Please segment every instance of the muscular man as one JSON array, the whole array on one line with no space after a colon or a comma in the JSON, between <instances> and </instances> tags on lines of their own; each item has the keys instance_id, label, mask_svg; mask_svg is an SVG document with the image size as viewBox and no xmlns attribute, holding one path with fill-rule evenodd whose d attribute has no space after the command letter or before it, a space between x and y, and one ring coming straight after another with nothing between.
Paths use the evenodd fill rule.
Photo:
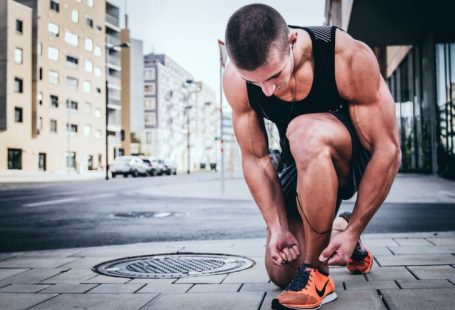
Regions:
<instances>
[{"instance_id":1,"label":"muscular man","mask_svg":"<svg viewBox=\"0 0 455 310\"><path fill-rule=\"evenodd\" d=\"M400 165L400 154L393 99L381 75L374 55L368 46L335 27L304 27L288 26L281 15L273 8L259 3L240 8L229 18L226 31L226 44L230 61L224 73L224 91L233 111L234 130L242 152L242 165L245 179L266 223L268 231L265 262L270 279L285 290L272 303L273 308L315 309L336 298L334 282L329 275L329 265L347 265L349 271L368 272L373 262L372 255L360 242L360 236L388 193ZM267 154L268 146L263 118L275 123L279 132L285 170L278 176ZM352 214L346 213L334 219L342 200L350 198L358 190L358 195Z\"/></svg>"}]
</instances>

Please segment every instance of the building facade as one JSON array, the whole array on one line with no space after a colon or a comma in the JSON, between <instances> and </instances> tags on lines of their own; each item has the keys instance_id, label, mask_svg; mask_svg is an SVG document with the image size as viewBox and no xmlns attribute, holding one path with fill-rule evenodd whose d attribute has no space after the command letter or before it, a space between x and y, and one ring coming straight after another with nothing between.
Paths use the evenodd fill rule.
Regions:
<instances>
[{"instance_id":1,"label":"building facade","mask_svg":"<svg viewBox=\"0 0 455 310\"><path fill-rule=\"evenodd\" d=\"M18 129L19 122L8 124L0 134L1 156L0 171L20 169L30 171L68 171L72 170L85 171L103 167L104 141L104 84L105 78L103 70L105 64L103 50L105 39L104 29L105 19L105 3L98 1L16 0L18 1L6 1L6 8L8 25L6 50L9 56L6 82L14 86L14 90L8 93L0 106L6 106L7 110L14 109L18 120L22 110L22 125ZM17 28L22 24L22 35ZM20 10L22 15L16 16ZM9 163L3 162L5 157Z\"/></svg>"},{"instance_id":2,"label":"building facade","mask_svg":"<svg viewBox=\"0 0 455 310\"><path fill-rule=\"evenodd\" d=\"M130 39L130 75L129 79L130 95L129 99L130 113L130 130L131 134L130 143L130 148L131 154L140 154L144 152L142 148L145 141L144 114L144 80L143 43L141 40L134 39Z\"/></svg>"},{"instance_id":3,"label":"building facade","mask_svg":"<svg viewBox=\"0 0 455 310\"><path fill-rule=\"evenodd\" d=\"M455 56L455 32L451 23L452 18L451 14L455 9L455 3L451 1L437 0L429 2L421 0L413 1L409 0L397 1L388 0L380 1L352 0L326 0L326 24L340 26L355 38L368 44L376 54L384 78L387 82L396 103L396 115L400 133L402 154L401 171L408 172L438 173L442 176L455 179L455 110L454 106Z\"/></svg>"},{"instance_id":4,"label":"building facade","mask_svg":"<svg viewBox=\"0 0 455 310\"><path fill-rule=\"evenodd\" d=\"M153 53L144 56L144 121L145 135L142 149L145 154L159 158L174 161L180 171L190 171L208 168L211 164L217 164L217 148L219 132L219 105L214 91L207 85L201 82L194 82L190 73L166 55Z\"/></svg>"}]
</instances>

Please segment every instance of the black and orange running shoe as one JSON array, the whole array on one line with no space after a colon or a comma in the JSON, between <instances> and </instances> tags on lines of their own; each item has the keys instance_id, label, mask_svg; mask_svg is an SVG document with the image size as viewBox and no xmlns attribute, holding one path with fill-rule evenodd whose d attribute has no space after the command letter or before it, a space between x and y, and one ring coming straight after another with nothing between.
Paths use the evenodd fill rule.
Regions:
<instances>
[{"instance_id":1,"label":"black and orange running shoe","mask_svg":"<svg viewBox=\"0 0 455 310\"><path fill-rule=\"evenodd\" d=\"M371 251L359 240L349 261L347 267L348 271L352 273L367 273L371 270L373 263L373 255ZM342 212L339 216L349 222L351 216L351 212Z\"/></svg>"},{"instance_id":2,"label":"black and orange running shoe","mask_svg":"<svg viewBox=\"0 0 455 310\"><path fill-rule=\"evenodd\" d=\"M330 276L309 265L305 265L300 267L297 275L285 290L272 301L272 309L284 310L291 309L318 309L325 304L335 300L337 296L335 292L335 284Z\"/></svg>"}]
</instances>

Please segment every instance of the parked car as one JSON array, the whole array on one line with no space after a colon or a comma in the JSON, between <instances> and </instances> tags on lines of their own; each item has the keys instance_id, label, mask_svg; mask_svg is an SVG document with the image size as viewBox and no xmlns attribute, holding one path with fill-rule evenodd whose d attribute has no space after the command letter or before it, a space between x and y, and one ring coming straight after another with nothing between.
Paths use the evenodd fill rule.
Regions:
<instances>
[{"instance_id":1,"label":"parked car","mask_svg":"<svg viewBox=\"0 0 455 310\"><path fill-rule=\"evenodd\" d=\"M177 173L177 166L175 162L167 160L164 160L165 169L165 173L168 175L176 175Z\"/></svg>"},{"instance_id":2,"label":"parked car","mask_svg":"<svg viewBox=\"0 0 455 310\"><path fill-rule=\"evenodd\" d=\"M136 177L140 175L147 176L147 167L140 157L136 156L118 156L110 166L111 175L114 179L118 175L123 175L125 178L129 175Z\"/></svg>"},{"instance_id":3,"label":"parked car","mask_svg":"<svg viewBox=\"0 0 455 310\"><path fill-rule=\"evenodd\" d=\"M143 157L141 157L141 158L143 162L146 166L146 170L148 175L150 176L154 176L156 173L156 166L155 168L153 164L152 166L152 163L150 159Z\"/></svg>"},{"instance_id":4,"label":"parked car","mask_svg":"<svg viewBox=\"0 0 455 310\"><path fill-rule=\"evenodd\" d=\"M160 176L164 174L166 170L166 168L163 160L155 158L152 158L151 160L152 166L154 166L156 172L155 174Z\"/></svg>"}]
</instances>

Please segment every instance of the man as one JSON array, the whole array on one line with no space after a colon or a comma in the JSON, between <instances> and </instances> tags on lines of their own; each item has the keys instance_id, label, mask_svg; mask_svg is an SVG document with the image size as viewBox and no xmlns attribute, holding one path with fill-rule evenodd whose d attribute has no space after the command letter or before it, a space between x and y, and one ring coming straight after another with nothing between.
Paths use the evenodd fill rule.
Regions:
<instances>
[{"instance_id":1,"label":"man","mask_svg":"<svg viewBox=\"0 0 455 310\"><path fill-rule=\"evenodd\" d=\"M230 17L226 30L226 45L230 61L225 70L223 80L225 94L233 110L233 125L242 153L242 165L245 179L267 225L266 268L271 281L285 289L272 304L273 308L316 309L323 304L336 299L335 286L329 274L329 265L347 265L349 270L355 272L368 272L373 262L372 253L359 243L361 234L387 195L400 165L401 156L395 119L394 102L380 72L374 55L368 47L335 27L302 27L288 26L281 15L273 8L259 3L240 8ZM285 168L278 177L267 154L268 147L263 118L269 119L277 125ZM334 220L342 199L349 199L358 190L358 196L352 214L346 213Z\"/></svg>"}]
</instances>

